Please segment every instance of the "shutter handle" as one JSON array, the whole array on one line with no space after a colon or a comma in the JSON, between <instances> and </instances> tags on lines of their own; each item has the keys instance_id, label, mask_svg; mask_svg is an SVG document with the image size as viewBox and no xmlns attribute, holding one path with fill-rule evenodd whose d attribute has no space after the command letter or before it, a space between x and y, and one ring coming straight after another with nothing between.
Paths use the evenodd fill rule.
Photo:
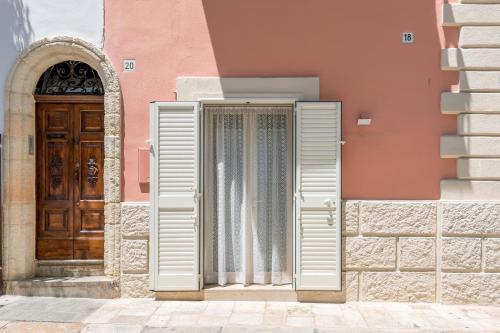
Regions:
<instances>
[{"instance_id":1,"label":"shutter handle","mask_svg":"<svg viewBox=\"0 0 500 333\"><path fill-rule=\"evenodd\" d=\"M331 199L327 199L323 201L324 205L330 208L333 206L333 203Z\"/></svg>"}]
</instances>

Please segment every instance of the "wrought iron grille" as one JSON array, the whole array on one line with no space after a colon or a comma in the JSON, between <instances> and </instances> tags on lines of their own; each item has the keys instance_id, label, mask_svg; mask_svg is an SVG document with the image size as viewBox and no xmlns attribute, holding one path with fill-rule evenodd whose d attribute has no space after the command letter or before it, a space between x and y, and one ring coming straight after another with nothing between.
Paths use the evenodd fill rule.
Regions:
<instances>
[{"instance_id":1,"label":"wrought iron grille","mask_svg":"<svg viewBox=\"0 0 500 333\"><path fill-rule=\"evenodd\" d=\"M82 62L76 61L65 61L55 65L46 70L44 74L40 77L35 90L35 94L52 94L56 95L65 94L104 95L104 90L101 80L97 72L88 65Z\"/></svg>"}]
</instances>

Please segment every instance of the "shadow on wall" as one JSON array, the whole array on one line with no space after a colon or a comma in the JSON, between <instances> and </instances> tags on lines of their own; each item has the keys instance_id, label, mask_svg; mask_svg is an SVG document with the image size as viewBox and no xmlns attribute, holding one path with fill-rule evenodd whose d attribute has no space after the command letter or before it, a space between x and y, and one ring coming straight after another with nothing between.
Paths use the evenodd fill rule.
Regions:
<instances>
[{"instance_id":1,"label":"shadow on wall","mask_svg":"<svg viewBox=\"0 0 500 333\"><path fill-rule=\"evenodd\" d=\"M17 55L31 43L34 34L29 17L29 10L22 0L1 0L0 5L0 85L4 84L9 71Z\"/></svg>"}]
</instances>

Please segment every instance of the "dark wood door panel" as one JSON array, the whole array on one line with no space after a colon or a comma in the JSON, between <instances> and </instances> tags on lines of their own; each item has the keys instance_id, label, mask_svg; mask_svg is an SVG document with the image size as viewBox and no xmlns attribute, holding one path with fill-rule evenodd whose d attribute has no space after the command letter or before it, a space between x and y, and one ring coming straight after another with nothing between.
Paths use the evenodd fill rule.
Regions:
<instances>
[{"instance_id":1,"label":"dark wood door panel","mask_svg":"<svg viewBox=\"0 0 500 333\"><path fill-rule=\"evenodd\" d=\"M79 238L74 240L74 255L75 259L102 259L104 251L104 243L102 239Z\"/></svg>"},{"instance_id":2,"label":"dark wood door panel","mask_svg":"<svg viewBox=\"0 0 500 333\"><path fill-rule=\"evenodd\" d=\"M103 199L104 187L103 175L104 159L104 110L102 102L72 103L67 95L60 101L56 100L37 104L37 259L102 259L104 242L104 203ZM74 100L80 100L85 98L78 96Z\"/></svg>"}]
</instances>

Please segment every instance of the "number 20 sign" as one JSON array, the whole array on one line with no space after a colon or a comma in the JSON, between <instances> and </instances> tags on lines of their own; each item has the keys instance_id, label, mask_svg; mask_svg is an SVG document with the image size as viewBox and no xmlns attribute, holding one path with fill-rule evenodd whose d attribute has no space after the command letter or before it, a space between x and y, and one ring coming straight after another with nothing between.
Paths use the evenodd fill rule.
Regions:
<instances>
[{"instance_id":1,"label":"number 20 sign","mask_svg":"<svg viewBox=\"0 0 500 333\"><path fill-rule=\"evenodd\" d=\"M402 36L402 40L403 44L410 44L414 43L414 33L412 32L403 32Z\"/></svg>"},{"instance_id":2,"label":"number 20 sign","mask_svg":"<svg viewBox=\"0 0 500 333\"><path fill-rule=\"evenodd\" d=\"M127 72L134 72L136 69L136 63L135 59L125 59L127 60L123 60L123 70Z\"/></svg>"}]
</instances>

